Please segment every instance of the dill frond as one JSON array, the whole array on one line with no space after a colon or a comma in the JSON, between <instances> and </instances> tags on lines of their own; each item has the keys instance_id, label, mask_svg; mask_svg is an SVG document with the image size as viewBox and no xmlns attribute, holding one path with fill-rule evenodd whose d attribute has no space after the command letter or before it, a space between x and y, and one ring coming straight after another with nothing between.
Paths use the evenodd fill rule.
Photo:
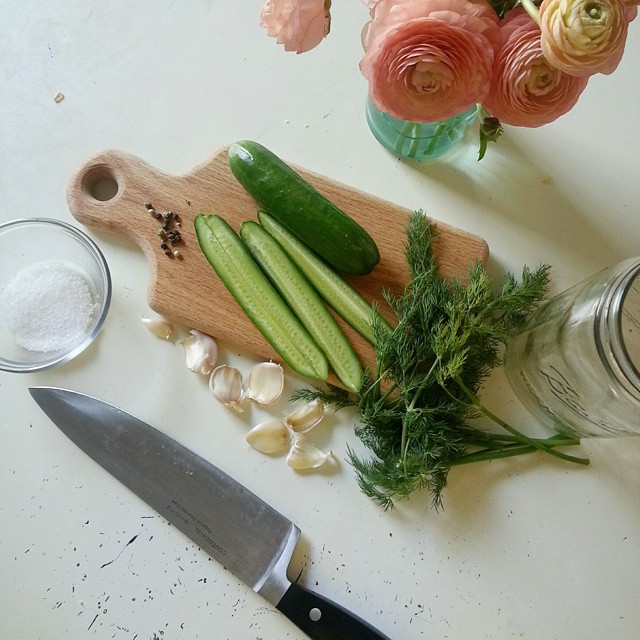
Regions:
<instances>
[{"instance_id":1,"label":"dill frond","mask_svg":"<svg viewBox=\"0 0 640 640\"><path fill-rule=\"evenodd\" d=\"M524 268L520 281L508 273L500 291L496 294L484 265L479 262L469 267L467 283L440 276L432 251L432 245L437 236L428 218L418 211L411 215L407 227L406 258L412 278L400 296L383 292L383 298L396 317L397 323L393 331L373 320L377 362L375 374L367 370L356 398L335 387L328 390L301 390L296 397L307 400L317 398L338 408L355 404L361 419L354 432L372 454L366 460L349 449L348 456L362 491L384 509L393 508L394 501L406 498L414 492L425 488L435 509L442 509L442 495L451 468L463 464L541 451L583 465L589 461L558 452L555 448L580 444L578 440L557 435L547 439L531 439L493 414L480 403L478 393L484 381L502 361L501 352L512 332L525 324L549 288L549 266L541 265L534 269ZM491 418L503 431L500 435L469 426L469 421L481 415Z\"/></svg>"}]
</instances>

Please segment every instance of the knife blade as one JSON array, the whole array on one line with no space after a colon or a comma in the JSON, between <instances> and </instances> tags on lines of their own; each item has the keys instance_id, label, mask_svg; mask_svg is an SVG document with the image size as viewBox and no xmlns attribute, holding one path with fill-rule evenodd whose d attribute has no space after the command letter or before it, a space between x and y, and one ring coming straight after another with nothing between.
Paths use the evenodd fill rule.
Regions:
<instances>
[{"instance_id":1,"label":"knife blade","mask_svg":"<svg viewBox=\"0 0 640 640\"><path fill-rule=\"evenodd\" d=\"M389 640L386 636L357 616L329 600L290 581L287 576L287 569L300 535L297 526L217 467L153 427L116 407L90 396L69 390L52 387L33 387L28 389L36 402L58 428L83 451L253 590L260 594L314 640Z\"/></svg>"}]
</instances>

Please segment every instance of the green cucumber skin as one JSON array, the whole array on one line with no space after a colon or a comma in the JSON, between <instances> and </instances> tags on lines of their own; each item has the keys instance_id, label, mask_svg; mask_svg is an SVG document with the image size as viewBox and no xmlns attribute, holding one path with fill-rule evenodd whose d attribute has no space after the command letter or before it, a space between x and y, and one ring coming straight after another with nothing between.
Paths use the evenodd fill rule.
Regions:
<instances>
[{"instance_id":1,"label":"green cucumber skin","mask_svg":"<svg viewBox=\"0 0 640 640\"><path fill-rule=\"evenodd\" d=\"M358 391L362 382L363 369L355 351L324 303L307 279L274 238L256 222L248 221L243 223L240 229L240 236L256 261L262 268L277 290L308 332L325 354L335 374L345 387L352 391Z\"/></svg>"},{"instance_id":2,"label":"green cucumber skin","mask_svg":"<svg viewBox=\"0 0 640 640\"><path fill-rule=\"evenodd\" d=\"M266 231L275 238L292 260L300 269L323 299L353 328L372 344L376 342L371 326L371 320L375 312L366 300L350 285L321 260L281 224L271 216L264 212L258 212L258 219ZM380 316L380 322L391 332L391 328Z\"/></svg>"},{"instance_id":3,"label":"green cucumber skin","mask_svg":"<svg viewBox=\"0 0 640 640\"><path fill-rule=\"evenodd\" d=\"M251 141L240 141L230 146L227 159L232 173L258 204L336 269L355 275L364 275L370 273L380 260L378 249L372 238L361 226L322 195L276 155L258 143Z\"/></svg>"},{"instance_id":4,"label":"green cucumber skin","mask_svg":"<svg viewBox=\"0 0 640 640\"><path fill-rule=\"evenodd\" d=\"M222 281L246 314L277 352L295 371L308 378L325 380L328 375L328 363L325 356L276 291L232 228L219 216L198 214L195 219L195 230L201 250Z\"/></svg>"}]
</instances>

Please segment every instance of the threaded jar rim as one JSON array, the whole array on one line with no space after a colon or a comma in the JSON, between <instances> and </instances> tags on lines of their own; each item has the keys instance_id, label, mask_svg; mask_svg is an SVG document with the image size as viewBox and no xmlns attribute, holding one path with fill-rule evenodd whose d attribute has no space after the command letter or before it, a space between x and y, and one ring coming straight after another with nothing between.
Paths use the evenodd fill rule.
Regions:
<instances>
[{"instance_id":1,"label":"threaded jar rim","mask_svg":"<svg viewBox=\"0 0 640 640\"><path fill-rule=\"evenodd\" d=\"M628 393L635 397L640 399L640 363L633 361L626 343L623 328L623 316L624 306L629 294L637 280L640 281L640 257L627 260L619 264L618 275L600 301L595 325L596 333L596 343L602 358L607 364L611 374L617 379Z\"/></svg>"}]
</instances>

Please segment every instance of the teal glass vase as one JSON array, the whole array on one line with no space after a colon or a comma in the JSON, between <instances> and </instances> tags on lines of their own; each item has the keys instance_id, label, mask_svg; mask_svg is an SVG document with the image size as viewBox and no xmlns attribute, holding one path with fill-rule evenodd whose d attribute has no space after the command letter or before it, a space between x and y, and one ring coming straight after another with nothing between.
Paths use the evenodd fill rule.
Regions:
<instances>
[{"instance_id":1,"label":"teal glass vase","mask_svg":"<svg viewBox=\"0 0 640 640\"><path fill-rule=\"evenodd\" d=\"M446 154L460 143L468 129L475 120L477 112L475 106L467 111L443 121L434 123L424 123L399 120L379 110L368 96L366 106L366 116L369 127L374 136L384 147L397 156L417 160L428 160L438 158Z\"/></svg>"}]
</instances>

